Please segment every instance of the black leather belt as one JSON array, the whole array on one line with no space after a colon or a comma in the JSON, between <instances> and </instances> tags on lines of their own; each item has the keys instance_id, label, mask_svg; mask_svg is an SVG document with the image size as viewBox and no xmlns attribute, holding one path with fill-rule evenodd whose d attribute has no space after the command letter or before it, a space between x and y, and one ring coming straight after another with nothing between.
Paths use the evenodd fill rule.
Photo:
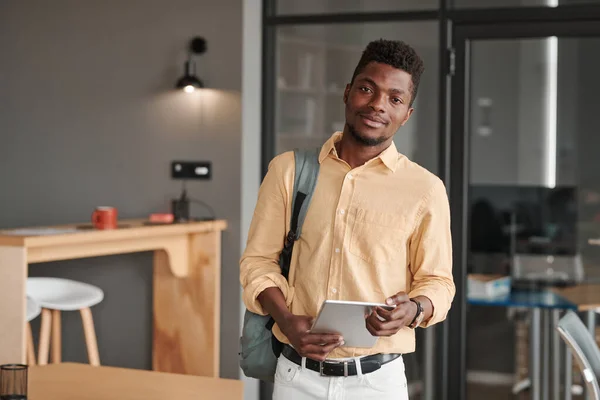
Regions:
<instances>
[{"instance_id":1,"label":"black leather belt","mask_svg":"<svg viewBox=\"0 0 600 400\"><path fill-rule=\"evenodd\" d=\"M353 376L357 374L356 365L354 360L340 361L329 360L322 362L307 358L305 364L308 369L319 372L321 376ZM400 357L402 354L374 354L376 355L365 356L360 358L362 374L367 374L375 371L381 368L381 366L394 360ZM283 345L282 353L287 359L298 365L302 365L302 358L290 345Z\"/></svg>"}]
</instances>

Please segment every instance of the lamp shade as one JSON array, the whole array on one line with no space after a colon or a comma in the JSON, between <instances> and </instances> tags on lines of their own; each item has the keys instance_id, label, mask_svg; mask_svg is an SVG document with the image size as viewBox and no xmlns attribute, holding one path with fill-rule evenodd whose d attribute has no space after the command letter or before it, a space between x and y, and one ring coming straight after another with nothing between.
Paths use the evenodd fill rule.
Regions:
<instances>
[{"instance_id":1,"label":"lamp shade","mask_svg":"<svg viewBox=\"0 0 600 400\"><path fill-rule=\"evenodd\" d=\"M197 89L203 88L204 86L203 82L196 76L195 71L195 64L192 60L185 61L185 71L184 76L179 79L176 84L176 88L181 89L188 93L192 93Z\"/></svg>"}]
</instances>

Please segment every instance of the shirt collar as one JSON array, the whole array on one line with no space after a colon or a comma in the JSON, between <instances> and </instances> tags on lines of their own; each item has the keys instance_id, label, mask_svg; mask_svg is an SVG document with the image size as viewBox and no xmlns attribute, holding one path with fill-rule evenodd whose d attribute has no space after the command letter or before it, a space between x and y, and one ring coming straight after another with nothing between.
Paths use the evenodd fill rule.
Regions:
<instances>
[{"instance_id":1,"label":"shirt collar","mask_svg":"<svg viewBox=\"0 0 600 400\"><path fill-rule=\"evenodd\" d=\"M398 152L394 142L392 141L391 145L377 156L376 158L380 158L384 165L393 172L395 171L398 161ZM322 163L324 159L328 157L332 152L337 156L337 152L335 148L335 144L341 140L342 136L342 132L335 132L324 144L321 149L319 156L319 163Z\"/></svg>"}]
</instances>

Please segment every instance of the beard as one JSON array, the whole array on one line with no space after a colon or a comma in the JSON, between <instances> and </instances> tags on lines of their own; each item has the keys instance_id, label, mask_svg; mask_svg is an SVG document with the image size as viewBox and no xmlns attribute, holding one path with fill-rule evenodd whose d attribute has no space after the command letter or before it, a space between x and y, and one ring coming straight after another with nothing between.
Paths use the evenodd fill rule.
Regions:
<instances>
[{"instance_id":1,"label":"beard","mask_svg":"<svg viewBox=\"0 0 600 400\"><path fill-rule=\"evenodd\" d=\"M363 145L370 147L374 147L379 145L387 140L387 138L383 136L375 138L368 137L359 132L353 125L347 123L348 130L354 140Z\"/></svg>"}]
</instances>

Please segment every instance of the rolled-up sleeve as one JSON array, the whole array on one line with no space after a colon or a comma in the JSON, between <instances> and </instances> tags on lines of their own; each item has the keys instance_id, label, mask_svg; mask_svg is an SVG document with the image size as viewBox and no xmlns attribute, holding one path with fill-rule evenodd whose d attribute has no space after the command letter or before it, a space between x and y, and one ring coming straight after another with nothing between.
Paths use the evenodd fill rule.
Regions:
<instances>
[{"instance_id":1,"label":"rolled-up sleeve","mask_svg":"<svg viewBox=\"0 0 600 400\"><path fill-rule=\"evenodd\" d=\"M412 282L409 297L424 296L430 299L433 305L433 314L431 318L420 325L426 327L442 321L446 318L455 294L455 288L452 272L452 244L450 226L450 214L448 198L443 182L436 178L434 185L424 199L410 243L410 266L412 274Z\"/></svg>"},{"instance_id":2,"label":"rolled-up sleeve","mask_svg":"<svg viewBox=\"0 0 600 400\"><path fill-rule=\"evenodd\" d=\"M276 287L280 288L289 306L290 292L288 282L282 274L279 264L279 256L282 249L285 235L288 195L283 177L281 164L285 161L282 156L278 156L270 163L268 171L260 187L258 198L248 235L247 244L240 261L240 280L243 290L243 300L248 310L261 315L266 314L257 298L261 292L270 287Z\"/></svg>"}]
</instances>

